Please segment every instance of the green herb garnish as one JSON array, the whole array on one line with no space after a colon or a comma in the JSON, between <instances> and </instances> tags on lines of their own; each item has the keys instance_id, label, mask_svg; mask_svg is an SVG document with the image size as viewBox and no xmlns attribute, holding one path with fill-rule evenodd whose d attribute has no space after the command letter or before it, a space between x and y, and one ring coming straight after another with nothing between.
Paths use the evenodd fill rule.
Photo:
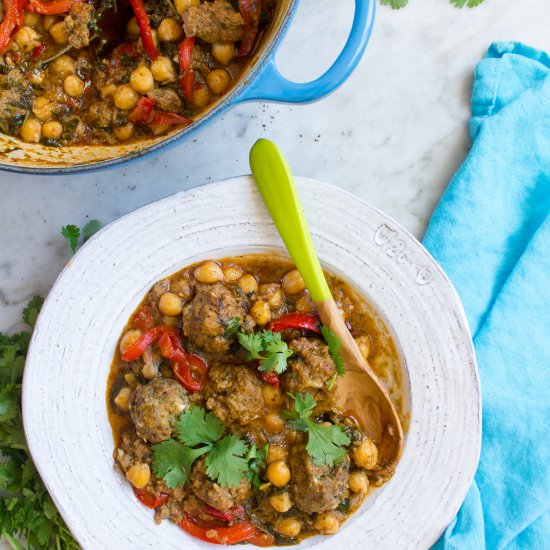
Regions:
<instances>
[{"instance_id":1,"label":"green herb garnish","mask_svg":"<svg viewBox=\"0 0 550 550\"><path fill-rule=\"evenodd\" d=\"M325 326L321 326L320 330L328 346L329 354L333 361L335 365L338 375L343 376L345 373L345 368L344 363L341 356L341 341L329 328Z\"/></svg>"},{"instance_id":2,"label":"green herb garnish","mask_svg":"<svg viewBox=\"0 0 550 550\"><path fill-rule=\"evenodd\" d=\"M101 228L101 222L96 219L92 219L81 230L78 226L70 224L62 227L61 232L62 236L66 239L74 255L79 244L80 237L82 236L82 244L86 242L90 238Z\"/></svg>"},{"instance_id":3,"label":"green herb garnish","mask_svg":"<svg viewBox=\"0 0 550 550\"><path fill-rule=\"evenodd\" d=\"M241 331L242 321L240 317L232 317L225 326L225 332L224 334L227 339L233 338Z\"/></svg>"},{"instance_id":4,"label":"green herb garnish","mask_svg":"<svg viewBox=\"0 0 550 550\"><path fill-rule=\"evenodd\" d=\"M237 335L239 343L248 351L248 360L259 360L259 370L262 372L275 372L279 375L287 369L287 359L292 356L293 352L288 347L287 343L282 340L280 333L274 333L269 330L263 330L263 332L247 334L240 333Z\"/></svg>"}]
</instances>

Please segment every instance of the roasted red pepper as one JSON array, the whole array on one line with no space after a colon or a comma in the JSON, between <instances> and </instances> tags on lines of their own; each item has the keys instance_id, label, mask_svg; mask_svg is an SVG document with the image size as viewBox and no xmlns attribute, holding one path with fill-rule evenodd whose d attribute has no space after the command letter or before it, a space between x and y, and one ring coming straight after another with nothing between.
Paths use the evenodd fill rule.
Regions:
<instances>
[{"instance_id":1,"label":"roasted red pepper","mask_svg":"<svg viewBox=\"0 0 550 550\"><path fill-rule=\"evenodd\" d=\"M157 342L158 342L162 355L170 361L175 376L179 383L183 385L186 389L192 392L201 390L206 382L207 378L207 365L199 356L187 353L182 346L178 335L175 329L170 326L158 326L150 329L144 334L133 344L126 349L121 355L122 361L134 361L140 357L148 347Z\"/></svg>"},{"instance_id":2,"label":"roasted red pepper","mask_svg":"<svg viewBox=\"0 0 550 550\"><path fill-rule=\"evenodd\" d=\"M152 120L150 124L165 124L170 125L189 124L193 121L177 114L172 112L154 111Z\"/></svg>"},{"instance_id":3,"label":"roasted red pepper","mask_svg":"<svg viewBox=\"0 0 550 550\"><path fill-rule=\"evenodd\" d=\"M266 372L262 372L258 371L258 374L261 379L265 382L276 387L277 388L279 388L281 381L279 375L273 372L268 373Z\"/></svg>"},{"instance_id":4,"label":"roasted red pepper","mask_svg":"<svg viewBox=\"0 0 550 550\"><path fill-rule=\"evenodd\" d=\"M134 493L138 500L147 507L153 509L157 508L168 501L169 495L162 493L158 496L153 495L144 489L139 489L132 487Z\"/></svg>"},{"instance_id":5,"label":"roasted red pepper","mask_svg":"<svg viewBox=\"0 0 550 550\"><path fill-rule=\"evenodd\" d=\"M266 327L273 332L280 332L289 329L296 329L312 331L320 334L320 321L318 315L310 313L293 312L282 316L270 322Z\"/></svg>"},{"instance_id":6,"label":"roasted red pepper","mask_svg":"<svg viewBox=\"0 0 550 550\"><path fill-rule=\"evenodd\" d=\"M133 325L137 328L143 332L147 331L154 326L154 318L152 313L151 306L146 304L140 308L134 317L133 321Z\"/></svg>"},{"instance_id":7,"label":"roasted red pepper","mask_svg":"<svg viewBox=\"0 0 550 550\"><path fill-rule=\"evenodd\" d=\"M231 526L225 527L207 528L199 526L189 515L185 514L179 524L182 529L194 537L213 544L223 544L230 545L246 541L260 532L254 525L249 522L244 521Z\"/></svg>"},{"instance_id":8,"label":"roasted red pepper","mask_svg":"<svg viewBox=\"0 0 550 550\"><path fill-rule=\"evenodd\" d=\"M41 43L40 45L36 47L32 50L30 55L31 59L35 59L39 58L46 48L46 44L45 43Z\"/></svg>"},{"instance_id":9,"label":"roasted red pepper","mask_svg":"<svg viewBox=\"0 0 550 550\"><path fill-rule=\"evenodd\" d=\"M133 9L140 31L143 48L150 59L154 61L161 55L154 42L150 20L144 6L143 0L130 0L130 3Z\"/></svg>"},{"instance_id":10,"label":"roasted red pepper","mask_svg":"<svg viewBox=\"0 0 550 550\"><path fill-rule=\"evenodd\" d=\"M40 0L28 0L25 4L25 10L27 11L34 12L45 15L56 15L69 12L73 4L85 1L83 0L55 0L48 2L43 2Z\"/></svg>"},{"instance_id":11,"label":"roasted red pepper","mask_svg":"<svg viewBox=\"0 0 550 550\"><path fill-rule=\"evenodd\" d=\"M232 521L243 518L245 513L244 507L239 505L233 507L228 511L222 511L212 507L208 505L204 505L204 512L209 515L213 517L227 522Z\"/></svg>"},{"instance_id":12,"label":"roasted red pepper","mask_svg":"<svg viewBox=\"0 0 550 550\"><path fill-rule=\"evenodd\" d=\"M191 102L193 95L194 72L191 68L192 54L196 38L194 37L185 37L178 47L178 51L180 71L180 84L185 100Z\"/></svg>"},{"instance_id":13,"label":"roasted red pepper","mask_svg":"<svg viewBox=\"0 0 550 550\"><path fill-rule=\"evenodd\" d=\"M24 0L4 0L3 4L4 8L4 13L3 18L0 24L0 54L5 52L8 47L12 33L17 26L23 25L23 4Z\"/></svg>"},{"instance_id":14,"label":"roasted red pepper","mask_svg":"<svg viewBox=\"0 0 550 550\"><path fill-rule=\"evenodd\" d=\"M155 104L152 100L146 97L141 97L138 102L135 108L132 110L128 116L128 120L138 124L147 125L151 123L153 119L153 112Z\"/></svg>"},{"instance_id":15,"label":"roasted red pepper","mask_svg":"<svg viewBox=\"0 0 550 550\"><path fill-rule=\"evenodd\" d=\"M263 547L267 547L275 545L275 539L273 535L261 531L246 540L248 543L256 546Z\"/></svg>"},{"instance_id":16,"label":"roasted red pepper","mask_svg":"<svg viewBox=\"0 0 550 550\"><path fill-rule=\"evenodd\" d=\"M257 37L259 26L261 10L261 0L239 0L238 4L240 13L243 19L244 25L244 34L237 51L237 56L242 57L247 55L251 52Z\"/></svg>"}]
</instances>

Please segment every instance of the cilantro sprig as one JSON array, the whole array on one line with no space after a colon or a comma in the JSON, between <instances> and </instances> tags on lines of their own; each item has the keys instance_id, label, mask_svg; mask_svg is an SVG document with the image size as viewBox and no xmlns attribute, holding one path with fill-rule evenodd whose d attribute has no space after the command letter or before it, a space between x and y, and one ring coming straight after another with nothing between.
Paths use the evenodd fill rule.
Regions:
<instances>
[{"instance_id":1,"label":"cilantro sprig","mask_svg":"<svg viewBox=\"0 0 550 550\"><path fill-rule=\"evenodd\" d=\"M62 227L61 230L61 235L65 238L74 254L79 244L80 237L82 236L82 245L100 229L102 225L100 221L96 219L92 219L81 230L78 226L70 224Z\"/></svg>"},{"instance_id":2,"label":"cilantro sprig","mask_svg":"<svg viewBox=\"0 0 550 550\"><path fill-rule=\"evenodd\" d=\"M317 403L311 394L303 393L289 394L294 400L294 409L291 411L283 411L282 416L287 419L290 427L296 430L308 433L308 441L306 448L314 463L318 466L326 465L332 466L341 462L346 455L346 451L343 447L349 445L352 441L341 427L337 425L323 426L316 423L310 418Z\"/></svg>"},{"instance_id":3,"label":"cilantro sprig","mask_svg":"<svg viewBox=\"0 0 550 550\"><path fill-rule=\"evenodd\" d=\"M0 466L0 533L15 550L30 548L37 550L48 550L54 548L62 548L66 550L78 550L79 546L65 525L34 466L26 442L23 430L21 408L21 385L25 361L31 334L29 330L9 336L0 332L0 453L3 457ZM43 301L41 297L35 295L23 311L23 319L30 327L34 327Z\"/></svg>"},{"instance_id":4,"label":"cilantro sprig","mask_svg":"<svg viewBox=\"0 0 550 550\"><path fill-rule=\"evenodd\" d=\"M331 357L335 365L338 376L343 376L345 373L345 366L343 360L341 356L341 341L328 327L323 325L320 329L321 333L327 344L330 357Z\"/></svg>"},{"instance_id":5,"label":"cilantro sprig","mask_svg":"<svg viewBox=\"0 0 550 550\"><path fill-rule=\"evenodd\" d=\"M282 340L280 333L274 333L268 329L257 333L244 334L239 332L237 336L240 345L248 351L248 360L259 360L259 365L258 369L262 372L275 372L279 374L283 373L287 368L287 359L292 356L293 352L288 347L287 343Z\"/></svg>"},{"instance_id":6,"label":"cilantro sprig","mask_svg":"<svg viewBox=\"0 0 550 550\"><path fill-rule=\"evenodd\" d=\"M173 488L184 485L188 481L193 464L197 458L206 455L205 460L206 472L208 477L223 487L237 486L243 478L249 475L249 462L253 457L249 454L251 450L244 441L233 435L224 435L225 431L224 427L214 414L208 413L201 407L194 406L180 414L176 427L177 439L170 439L153 446L153 470L156 475L164 479L167 486Z\"/></svg>"},{"instance_id":7,"label":"cilantro sprig","mask_svg":"<svg viewBox=\"0 0 550 550\"><path fill-rule=\"evenodd\" d=\"M475 7L483 3L486 0L448 0L452 5L458 8L468 7L471 8ZM394 9L400 9L404 7L408 4L409 0L380 0L381 4L389 6Z\"/></svg>"}]
</instances>

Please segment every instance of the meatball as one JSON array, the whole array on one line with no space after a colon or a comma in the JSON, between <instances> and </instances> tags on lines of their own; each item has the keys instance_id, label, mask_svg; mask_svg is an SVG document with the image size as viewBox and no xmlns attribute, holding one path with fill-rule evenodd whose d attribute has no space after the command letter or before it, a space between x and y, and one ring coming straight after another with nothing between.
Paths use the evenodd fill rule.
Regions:
<instances>
[{"instance_id":1,"label":"meatball","mask_svg":"<svg viewBox=\"0 0 550 550\"><path fill-rule=\"evenodd\" d=\"M113 454L115 461L116 468L125 474L133 465L143 463L150 463L151 455L151 448L139 437L133 429L129 429L123 433Z\"/></svg>"},{"instance_id":2,"label":"meatball","mask_svg":"<svg viewBox=\"0 0 550 550\"><path fill-rule=\"evenodd\" d=\"M316 513L334 510L342 500L349 496L349 470L350 460L348 454L340 464L331 467L327 465L319 466L315 465L304 447L298 447L292 453L290 459L290 466L292 474L291 489L295 504L303 511L309 513Z\"/></svg>"},{"instance_id":3,"label":"meatball","mask_svg":"<svg viewBox=\"0 0 550 550\"><path fill-rule=\"evenodd\" d=\"M228 42L235 42L242 39L244 32L244 23L241 15L236 11L228 0L216 0L213 2L204 2L197 6L192 6L186 9L183 15L183 25L186 36L197 36L203 40L211 43Z\"/></svg>"},{"instance_id":4,"label":"meatball","mask_svg":"<svg viewBox=\"0 0 550 550\"><path fill-rule=\"evenodd\" d=\"M255 324L253 320L247 313L247 304L244 299L235 297L223 284L205 284L197 283L196 288L196 293L192 301L184 307L182 314L183 322L182 326L183 334L198 346L209 352L226 352L231 344L235 340L235 336L226 336L226 328L230 320L236 317L240 318L243 332L248 332L252 330Z\"/></svg>"},{"instance_id":5,"label":"meatball","mask_svg":"<svg viewBox=\"0 0 550 550\"><path fill-rule=\"evenodd\" d=\"M250 482L244 477L238 485L224 488L209 479L206 473L206 468L203 460L199 460L194 464L189 481L189 486L196 496L217 510L226 511L238 504L244 503L251 493L251 489Z\"/></svg>"},{"instance_id":6,"label":"meatball","mask_svg":"<svg viewBox=\"0 0 550 550\"><path fill-rule=\"evenodd\" d=\"M214 412L219 419L225 422L231 422L246 425L261 415L264 407L264 400L261 388L261 384L254 371L245 366L221 364L215 364L210 368L208 381L205 388L206 407Z\"/></svg>"},{"instance_id":7,"label":"meatball","mask_svg":"<svg viewBox=\"0 0 550 550\"><path fill-rule=\"evenodd\" d=\"M135 426L138 436L152 443L158 443L169 439L174 432L177 419L183 410L190 406L190 401L186 391L179 383L171 379L157 378L145 385L137 387L130 397L130 414Z\"/></svg>"}]
</instances>

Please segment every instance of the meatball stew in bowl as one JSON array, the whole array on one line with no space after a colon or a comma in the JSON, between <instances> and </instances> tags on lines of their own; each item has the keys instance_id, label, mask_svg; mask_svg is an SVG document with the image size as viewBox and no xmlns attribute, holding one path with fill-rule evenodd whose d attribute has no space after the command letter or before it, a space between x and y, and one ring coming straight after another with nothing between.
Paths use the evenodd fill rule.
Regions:
<instances>
[{"instance_id":1,"label":"meatball stew in bowl","mask_svg":"<svg viewBox=\"0 0 550 550\"><path fill-rule=\"evenodd\" d=\"M260 546L292 544L314 534L334 535L372 489L387 481L377 473L377 448L350 411L337 410L333 397L340 376L345 373L337 338L320 323L301 277L290 262L277 256L248 255L194 264L155 284L132 315L120 339L108 379L107 406L115 440L114 467L126 477L136 496L145 506L155 509L155 521L171 520L192 536L213 543L233 544L246 541ZM397 352L389 332L364 301L348 284L328 273L328 281L336 301L362 351L382 379L401 413L401 373Z\"/></svg>"}]
</instances>

